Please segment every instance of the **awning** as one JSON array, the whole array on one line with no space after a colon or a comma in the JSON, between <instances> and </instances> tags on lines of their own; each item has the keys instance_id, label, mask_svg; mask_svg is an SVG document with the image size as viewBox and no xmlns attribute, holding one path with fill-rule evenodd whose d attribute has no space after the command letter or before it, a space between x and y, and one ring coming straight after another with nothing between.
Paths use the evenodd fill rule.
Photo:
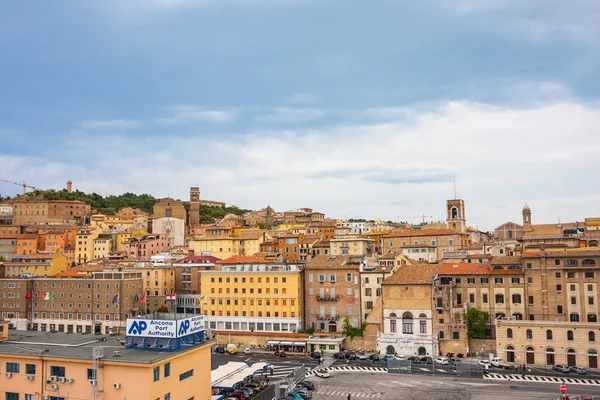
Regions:
<instances>
[{"instance_id":1,"label":"awning","mask_svg":"<svg viewBox=\"0 0 600 400\"><path fill-rule=\"evenodd\" d=\"M281 342L277 341L267 341L267 345L277 345Z\"/></svg>"},{"instance_id":2,"label":"awning","mask_svg":"<svg viewBox=\"0 0 600 400\"><path fill-rule=\"evenodd\" d=\"M306 346L306 342L293 342L293 346Z\"/></svg>"},{"instance_id":3,"label":"awning","mask_svg":"<svg viewBox=\"0 0 600 400\"><path fill-rule=\"evenodd\" d=\"M279 344L279 345L284 346L292 346L293 344L293 342L287 341L281 341Z\"/></svg>"}]
</instances>

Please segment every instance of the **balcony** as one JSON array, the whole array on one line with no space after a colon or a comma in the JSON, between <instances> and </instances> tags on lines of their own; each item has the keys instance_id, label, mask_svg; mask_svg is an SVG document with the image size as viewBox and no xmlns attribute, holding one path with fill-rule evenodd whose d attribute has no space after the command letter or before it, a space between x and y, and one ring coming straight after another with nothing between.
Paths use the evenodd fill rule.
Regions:
<instances>
[{"instance_id":1,"label":"balcony","mask_svg":"<svg viewBox=\"0 0 600 400\"><path fill-rule=\"evenodd\" d=\"M328 321L334 320L336 321L340 319L340 315L339 314L335 314L329 315L320 314L316 316L317 320L330 320Z\"/></svg>"},{"instance_id":2,"label":"balcony","mask_svg":"<svg viewBox=\"0 0 600 400\"><path fill-rule=\"evenodd\" d=\"M335 296L327 295L323 295L317 294L316 297L317 301L339 301L340 298L339 295L333 295Z\"/></svg>"}]
</instances>

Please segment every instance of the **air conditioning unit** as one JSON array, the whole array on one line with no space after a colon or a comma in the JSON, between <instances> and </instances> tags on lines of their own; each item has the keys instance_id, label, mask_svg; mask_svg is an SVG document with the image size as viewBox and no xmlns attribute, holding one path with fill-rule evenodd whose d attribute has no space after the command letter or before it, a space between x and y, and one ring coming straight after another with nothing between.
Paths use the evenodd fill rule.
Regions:
<instances>
[{"instance_id":1,"label":"air conditioning unit","mask_svg":"<svg viewBox=\"0 0 600 400\"><path fill-rule=\"evenodd\" d=\"M42 394L41 399L44 400L49 400L49 395L45 394Z\"/></svg>"},{"instance_id":2,"label":"air conditioning unit","mask_svg":"<svg viewBox=\"0 0 600 400\"><path fill-rule=\"evenodd\" d=\"M50 379L52 382L57 382L58 378L57 376L51 376Z\"/></svg>"},{"instance_id":3,"label":"air conditioning unit","mask_svg":"<svg viewBox=\"0 0 600 400\"><path fill-rule=\"evenodd\" d=\"M52 380L51 379L47 379L45 380L46 384L48 384L52 383Z\"/></svg>"},{"instance_id":4,"label":"air conditioning unit","mask_svg":"<svg viewBox=\"0 0 600 400\"><path fill-rule=\"evenodd\" d=\"M97 380L90 380L90 384L93 386L96 386L97 384Z\"/></svg>"},{"instance_id":5,"label":"air conditioning unit","mask_svg":"<svg viewBox=\"0 0 600 400\"><path fill-rule=\"evenodd\" d=\"M113 386L115 389L119 389L121 386L121 384L119 383L114 383Z\"/></svg>"},{"instance_id":6,"label":"air conditioning unit","mask_svg":"<svg viewBox=\"0 0 600 400\"><path fill-rule=\"evenodd\" d=\"M63 383L65 383L66 380L65 377L58 377L58 382Z\"/></svg>"},{"instance_id":7,"label":"air conditioning unit","mask_svg":"<svg viewBox=\"0 0 600 400\"><path fill-rule=\"evenodd\" d=\"M52 389L57 390L59 387L59 385L57 384L52 384L51 387Z\"/></svg>"},{"instance_id":8,"label":"air conditioning unit","mask_svg":"<svg viewBox=\"0 0 600 400\"><path fill-rule=\"evenodd\" d=\"M12 373L11 372L7 372L6 375L7 378L11 378L12 377Z\"/></svg>"},{"instance_id":9,"label":"air conditioning unit","mask_svg":"<svg viewBox=\"0 0 600 400\"><path fill-rule=\"evenodd\" d=\"M74 379L72 378L67 378L66 381L66 383L71 384L75 383L74 382Z\"/></svg>"},{"instance_id":10,"label":"air conditioning unit","mask_svg":"<svg viewBox=\"0 0 600 400\"><path fill-rule=\"evenodd\" d=\"M28 380L32 380L34 379L34 375L26 375L26 379Z\"/></svg>"}]
</instances>

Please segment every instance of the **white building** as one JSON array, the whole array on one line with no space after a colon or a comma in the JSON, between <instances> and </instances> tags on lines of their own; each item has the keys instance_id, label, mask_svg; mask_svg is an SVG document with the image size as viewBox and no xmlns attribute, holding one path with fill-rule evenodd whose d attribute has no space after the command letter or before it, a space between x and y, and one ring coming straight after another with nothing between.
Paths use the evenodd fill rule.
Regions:
<instances>
[{"instance_id":1,"label":"white building","mask_svg":"<svg viewBox=\"0 0 600 400\"><path fill-rule=\"evenodd\" d=\"M384 309L384 332L379 332L377 339L377 350L382 354L395 354L407 356L411 356L415 355L437 357L439 347L437 335L433 332L432 315L431 310L414 310Z\"/></svg>"},{"instance_id":2,"label":"white building","mask_svg":"<svg viewBox=\"0 0 600 400\"><path fill-rule=\"evenodd\" d=\"M171 217L164 217L153 220L152 225L152 233L157 234L162 234L167 236L169 240L169 247L179 246L183 246L185 242L185 220Z\"/></svg>"}]
</instances>

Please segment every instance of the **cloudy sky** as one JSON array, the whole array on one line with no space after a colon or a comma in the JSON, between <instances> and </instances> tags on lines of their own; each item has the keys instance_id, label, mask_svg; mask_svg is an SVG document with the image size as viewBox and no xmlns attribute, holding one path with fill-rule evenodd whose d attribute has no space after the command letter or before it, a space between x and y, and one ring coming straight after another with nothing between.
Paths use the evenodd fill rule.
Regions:
<instances>
[{"instance_id":1,"label":"cloudy sky","mask_svg":"<svg viewBox=\"0 0 600 400\"><path fill-rule=\"evenodd\" d=\"M534 223L565 221L600 215L600 200L600 5L597 0L422 0L418 1L350 0L24 0L5 3L0 18L0 179L23 181L40 188L63 188L69 178L77 189L104 194L131 192L186 198L190 185L200 185L202 197L248 208L259 208L269 204L279 210L310 206L332 217L354 217L417 221L422 213L440 220L456 179L457 195L466 201L469 224L488 230L508 220L520 221L523 204L531 206ZM0 194L18 194L20 187L0 183Z\"/></svg>"}]
</instances>

